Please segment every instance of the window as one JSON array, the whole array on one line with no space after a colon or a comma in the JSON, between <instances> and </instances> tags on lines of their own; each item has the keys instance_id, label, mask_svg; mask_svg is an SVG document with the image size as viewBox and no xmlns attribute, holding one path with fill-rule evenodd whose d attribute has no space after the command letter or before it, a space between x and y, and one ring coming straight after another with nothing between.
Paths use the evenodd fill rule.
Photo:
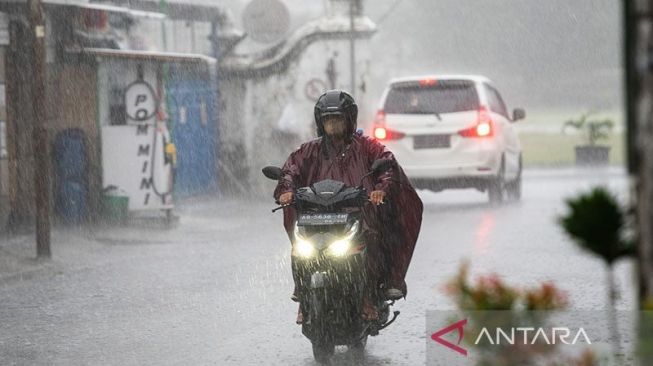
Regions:
<instances>
[{"instance_id":1,"label":"window","mask_svg":"<svg viewBox=\"0 0 653 366\"><path fill-rule=\"evenodd\" d=\"M126 114L126 109L124 99L124 90L117 86L113 86L109 93L109 117L110 125L125 125L127 121Z\"/></svg>"},{"instance_id":2,"label":"window","mask_svg":"<svg viewBox=\"0 0 653 366\"><path fill-rule=\"evenodd\" d=\"M494 112L502 115L509 119L511 118L508 115L507 109L498 91L492 87L486 84L484 84L488 98L489 105L490 109Z\"/></svg>"},{"instance_id":3,"label":"window","mask_svg":"<svg viewBox=\"0 0 653 366\"><path fill-rule=\"evenodd\" d=\"M423 86L416 82L403 83L393 86L389 92L385 103L384 110L387 114L417 114L450 113L474 110L478 110L479 104L478 97L474 83L469 81L452 80L450 81L439 81L432 85L427 85Z\"/></svg>"}]
</instances>

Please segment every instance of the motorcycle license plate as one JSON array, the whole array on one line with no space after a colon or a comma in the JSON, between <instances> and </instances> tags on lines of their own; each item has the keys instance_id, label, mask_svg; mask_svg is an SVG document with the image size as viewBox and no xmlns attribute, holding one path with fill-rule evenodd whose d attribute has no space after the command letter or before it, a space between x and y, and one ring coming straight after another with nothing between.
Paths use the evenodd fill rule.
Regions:
<instances>
[{"instance_id":1,"label":"motorcycle license plate","mask_svg":"<svg viewBox=\"0 0 653 366\"><path fill-rule=\"evenodd\" d=\"M347 224L348 213L321 213L319 214L300 214L298 220L298 225L302 226L321 225L326 225Z\"/></svg>"}]
</instances>

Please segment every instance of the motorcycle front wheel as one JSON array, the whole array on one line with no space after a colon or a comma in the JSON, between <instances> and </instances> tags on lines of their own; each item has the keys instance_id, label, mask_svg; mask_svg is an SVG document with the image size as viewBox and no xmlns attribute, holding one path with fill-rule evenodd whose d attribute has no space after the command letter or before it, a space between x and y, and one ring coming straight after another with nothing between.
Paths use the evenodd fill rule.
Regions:
<instances>
[{"instance_id":1,"label":"motorcycle front wheel","mask_svg":"<svg viewBox=\"0 0 653 366\"><path fill-rule=\"evenodd\" d=\"M314 358L317 363L324 364L328 363L330 359L333 355L335 351L335 345L328 343L312 342L312 347Z\"/></svg>"},{"instance_id":2,"label":"motorcycle front wheel","mask_svg":"<svg viewBox=\"0 0 653 366\"><path fill-rule=\"evenodd\" d=\"M368 337L366 334L362 339L353 344L349 345L348 349L351 355L357 363L361 363L364 359L365 353L365 349L367 342Z\"/></svg>"}]
</instances>

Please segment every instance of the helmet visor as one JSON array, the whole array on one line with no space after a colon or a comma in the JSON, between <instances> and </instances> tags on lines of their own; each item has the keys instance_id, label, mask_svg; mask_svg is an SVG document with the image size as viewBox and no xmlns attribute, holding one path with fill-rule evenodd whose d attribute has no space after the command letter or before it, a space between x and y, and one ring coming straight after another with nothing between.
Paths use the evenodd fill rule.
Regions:
<instances>
[{"instance_id":1,"label":"helmet visor","mask_svg":"<svg viewBox=\"0 0 653 366\"><path fill-rule=\"evenodd\" d=\"M341 136L345 134L346 130L346 120L343 114L337 113L339 114L329 114L323 117L322 121L324 129L325 134L329 136Z\"/></svg>"}]
</instances>

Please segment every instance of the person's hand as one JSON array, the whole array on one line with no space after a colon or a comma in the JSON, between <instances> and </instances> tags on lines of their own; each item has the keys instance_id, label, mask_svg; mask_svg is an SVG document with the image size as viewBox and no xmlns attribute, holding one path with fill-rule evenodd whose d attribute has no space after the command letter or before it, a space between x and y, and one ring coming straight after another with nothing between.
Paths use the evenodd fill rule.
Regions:
<instances>
[{"instance_id":1,"label":"person's hand","mask_svg":"<svg viewBox=\"0 0 653 366\"><path fill-rule=\"evenodd\" d=\"M378 205L383 204L384 199L386 195L387 194L383 191L381 190L377 190L370 193L370 200L374 205Z\"/></svg>"},{"instance_id":2,"label":"person's hand","mask_svg":"<svg viewBox=\"0 0 653 366\"><path fill-rule=\"evenodd\" d=\"M291 192L288 192L281 194L279 198L279 203L282 205L286 205L292 202L293 198L293 193Z\"/></svg>"}]
</instances>

